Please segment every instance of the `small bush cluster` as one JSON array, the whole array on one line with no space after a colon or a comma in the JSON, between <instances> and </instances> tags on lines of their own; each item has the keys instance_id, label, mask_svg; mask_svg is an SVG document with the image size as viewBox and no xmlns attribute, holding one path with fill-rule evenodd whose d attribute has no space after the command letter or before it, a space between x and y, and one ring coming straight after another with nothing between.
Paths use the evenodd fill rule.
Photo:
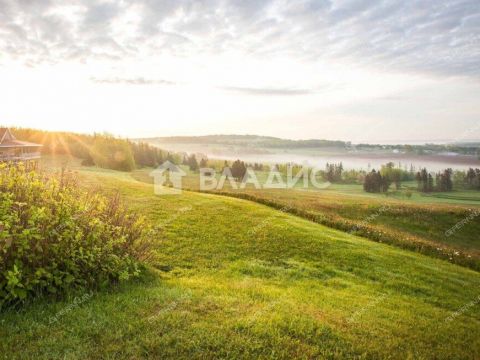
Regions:
<instances>
[{"instance_id":1,"label":"small bush cluster","mask_svg":"<svg viewBox=\"0 0 480 360\"><path fill-rule=\"evenodd\" d=\"M101 287L113 282L138 276L143 268L143 263L150 255L148 236L151 232L142 219L128 212L120 202L118 196L108 197L98 193L81 190L72 175L65 174L50 176L28 171L21 165L16 166L0 165L0 307L39 294L60 294L72 290Z\"/></svg>"}]
</instances>

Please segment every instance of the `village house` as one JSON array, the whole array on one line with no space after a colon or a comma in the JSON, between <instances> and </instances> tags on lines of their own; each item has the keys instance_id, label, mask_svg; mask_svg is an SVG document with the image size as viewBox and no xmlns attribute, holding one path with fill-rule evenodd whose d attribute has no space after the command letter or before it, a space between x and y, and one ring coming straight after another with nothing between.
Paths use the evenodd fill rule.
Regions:
<instances>
[{"instance_id":1,"label":"village house","mask_svg":"<svg viewBox=\"0 0 480 360\"><path fill-rule=\"evenodd\" d=\"M23 162L29 166L36 167L41 156L40 152L41 144L39 144L17 140L8 128L0 128L0 162Z\"/></svg>"}]
</instances>

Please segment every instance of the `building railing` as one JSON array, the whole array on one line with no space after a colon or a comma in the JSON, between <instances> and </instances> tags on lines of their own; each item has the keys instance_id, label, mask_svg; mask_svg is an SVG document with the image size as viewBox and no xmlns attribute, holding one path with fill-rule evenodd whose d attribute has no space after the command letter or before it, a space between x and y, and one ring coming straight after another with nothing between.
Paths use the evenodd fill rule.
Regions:
<instances>
[{"instance_id":1,"label":"building railing","mask_svg":"<svg viewBox=\"0 0 480 360\"><path fill-rule=\"evenodd\" d=\"M42 153L38 152L30 152L32 153L16 154L4 154L0 153L0 161L22 161L35 160L40 158Z\"/></svg>"}]
</instances>

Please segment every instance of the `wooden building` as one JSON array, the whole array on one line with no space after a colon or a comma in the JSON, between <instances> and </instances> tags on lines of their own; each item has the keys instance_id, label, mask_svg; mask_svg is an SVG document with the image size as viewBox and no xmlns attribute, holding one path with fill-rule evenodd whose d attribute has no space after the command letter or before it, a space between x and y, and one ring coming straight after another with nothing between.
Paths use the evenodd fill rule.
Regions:
<instances>
[{"instance_id":1,"label":"wooden building","mask_svg":"<svg viewBox=\"0 0 480 360\"><path fill-rule=\"evenodd\" d=\"M40 149L43 145L34 143L17 140L8 128L0 128L0 162L24 162L26 165L36 167L41 156Z\"/></svg>"}]
</instances>

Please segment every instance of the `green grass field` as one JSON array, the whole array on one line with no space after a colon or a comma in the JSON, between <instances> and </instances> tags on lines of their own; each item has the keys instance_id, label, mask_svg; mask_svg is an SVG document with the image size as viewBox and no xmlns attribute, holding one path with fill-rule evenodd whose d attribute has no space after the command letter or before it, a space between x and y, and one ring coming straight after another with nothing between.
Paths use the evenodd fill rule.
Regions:
<instances>
[{"instance_id":1,"label":"green grass field","mask_svg":"<svg viewBox=\"0 0 480 360\"><path fill-rule=\"evenodd\" d=\"M40 299L16 311L0 314L0 356L6 359L64 359L213 358L276 358L443 359L476 359L480 351L480 273L457 265L352 235L253 202L216 195L186 192L178 196L156 196L150 183L135 180L145 172L131 174L88 168L78 170L83 186L119 191L132 210L145 215L151 223L162 227L162 239L155 265L141 281L127 283L107 291L93 294L81 303L72 298L57 303ZM49 323L55 315L59 321Z\"/></svg>"},{"instance_id":2,"label":"green grass field","mask_svg":"<svg viewBox=\"0 0 480 360\"><path fill-rule=\"evenodd\" d=\"M232 189L226 181L226 186L220 191L211 192L239 198L248 199L307 218L315 222L347 232L353 232L372 240L387 243L480 270L480 217L471 215L480 209L480 191L456 191L448 193L434 193L426 195L415 190L415 183L405 183L399 191L390 191L388 195L365 193L361 185L345 184L333 184L326 189L302 188L300 183L294 189L254 189L251 185L243 189ZM198 173L193 173L184 168L189 174L184 180L184 187L199 191ZM132 173L133 178L146 183L152 183L152 178L148 175L151 170L143 169ZM472 218L450 234L449 230L470 218ZM266 174L259 173L258 179L262 184L265 179ZM411 193L411 197L406 196L407 191Z\"/></svg>"},{"instance_id":3,"label":"green grass field","mask_svg":"<svg viewBox=\"0 0 480 360\"><path fill-rule=\"evenodd\" d=\"M228 181L221 191L212 191L216 193L251 200L300 216L321 224L347 232L351 232L375 241L387 243L475 269L480 271L480 241L477 236L480 231L480 217L474 215L480 208L480 192L472 190L455 191L447 193L433 193L426 195L415 190L416 182L404 183L399 191L390 191L388 195L365 193L361 185L351 184L331 184L327 189L303 188L300 181L294 189L255 189L251 186L242 189L232 189ZM184 187L199 192L199 174L182 167L188 176L182 180ZM140 169L126 175L142 182L153 184L153 179L149 175L152 169ZM81 167L78 161L69 159L68 163L70 167L85 172L107 171L95 168ZM47 168L55 168L67 163L64 158L45 158ZM264 183L268 173L258 172L259 183Z\"/></svg>"}]
</instances>

